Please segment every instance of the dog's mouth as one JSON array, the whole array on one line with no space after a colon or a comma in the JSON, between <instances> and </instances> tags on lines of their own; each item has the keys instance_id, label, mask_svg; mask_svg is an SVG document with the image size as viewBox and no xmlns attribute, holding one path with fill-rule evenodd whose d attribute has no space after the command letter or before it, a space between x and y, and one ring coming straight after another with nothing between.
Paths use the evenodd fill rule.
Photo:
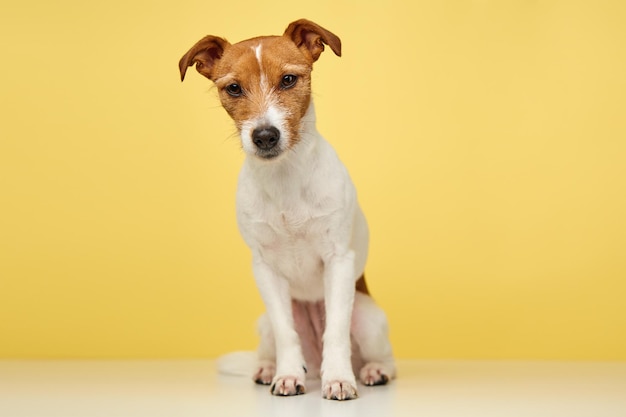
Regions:
<instances>
[{"instance_id":1,"label":"dog's mouth","mask_svg":"<svg viewBox=\"0 0 626 417\"><path fill-rule=\"evenodd\" d=\"M280 149L276 149L264 150L257 149L256 153L255 151L255 156L263 160L270 161L268 160L273 160L277 158L283 153Z\"/></svg>"}]
</instances>

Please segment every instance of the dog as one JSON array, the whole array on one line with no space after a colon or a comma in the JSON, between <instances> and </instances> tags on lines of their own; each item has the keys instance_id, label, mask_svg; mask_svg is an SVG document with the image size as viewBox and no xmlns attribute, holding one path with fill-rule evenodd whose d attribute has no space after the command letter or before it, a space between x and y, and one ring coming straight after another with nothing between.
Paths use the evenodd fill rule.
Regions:
<instances>
[{"instance_id":1,"label":"dog","mask_svg":"<svg viewBox=\"0 0 626 417\"><path fill-rule=\"evenodd\" d=\"M246 157L240 172L236 196L237 220L241 235L252 252L254 277L267 311L259 320L260 344L258 348L258 365L253 376L255 382L271 386L270 393L280 396L304 394L307 370L321 377L322 396L327 399L348 400L358 397L355 368L362 383L369 386L385 384L395 377L395 367L385 314L373 301L365 284L364 271L368 250L369 230L349 174L331 146L316 130L316 118L311 96L311 73L313 64L328 45L337 56L341 56L341 41L337 36L315 23L302 18L289 24L283 35L256 37L233 44L220 37L206 36L193 46L178 62L182 81L190 65L215 84L223 107L235 122Z\"/></svg>"}]
</instances>

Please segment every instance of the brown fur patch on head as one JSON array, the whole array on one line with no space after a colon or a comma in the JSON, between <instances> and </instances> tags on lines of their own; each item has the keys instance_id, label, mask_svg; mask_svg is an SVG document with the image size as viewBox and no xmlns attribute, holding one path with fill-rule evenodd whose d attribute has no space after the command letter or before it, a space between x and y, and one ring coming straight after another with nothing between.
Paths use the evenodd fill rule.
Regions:
<instances>
[{"instance_id":1,"label":"brown fur patch on head","mask_svg":"<svg viewBox=\"0 0 626 417\"><path fill-rule=\"evenodd\" d=\"M222 104L240 131L245 122L262 118L271 105L277 108L284 114L286 132L282 132L289 139L289 148L299 141L300 123L309 106L311 90L311 63L295 44L287 38L276 36L250 39L236 44L227 49L214 69L214 78ZM292 75L297 77L295 84L286 88L282 83L285 75ZM243 93L239 96L229 94L228 87L237 84Z\"/></svg>"},{"instance_id":2,"label":"brown fur patch on head","mask_svg":"<svg viewBox=\"0 0 626 417\"><path fill-rule=\"evenodd\" d=\"M184 79L188 67L195 65L198 72L215 82L223 106L234 121L241 135L244 147L249 152L265 158L274 157L299 142L302 128L302 119L309 108L311 91L311 72L313 63L318 59L327 44L337 56L341 56L341 41L337 36L311 21L300 19L290 24L282 36L269 36L253 38L232 45L225 39L213 36L206 36L194 45L179 61L180 76ZM280 133L279 145L263 155L252 144L255 129L266 129L274 126Z\"/></svg>"}]
</instances>

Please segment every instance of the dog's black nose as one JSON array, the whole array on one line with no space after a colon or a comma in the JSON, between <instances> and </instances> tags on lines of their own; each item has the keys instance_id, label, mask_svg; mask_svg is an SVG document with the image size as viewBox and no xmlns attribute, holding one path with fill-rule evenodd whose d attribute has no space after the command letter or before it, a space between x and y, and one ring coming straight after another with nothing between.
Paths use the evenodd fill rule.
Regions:
<instances>
[{"instance_id":1,"label":"dog's black nose","mask_svg":"<svg viewBox=\"0 0 626 417\"><path fill-rule=\"evenodd\" d=\"M275 147L278 142L280 138L280 131L276 128L272 126L267 127L263 127L254 129L252 133L252 138L253 142L259 149L264 150L269 150Z\"/></svg>"}]
</instances>

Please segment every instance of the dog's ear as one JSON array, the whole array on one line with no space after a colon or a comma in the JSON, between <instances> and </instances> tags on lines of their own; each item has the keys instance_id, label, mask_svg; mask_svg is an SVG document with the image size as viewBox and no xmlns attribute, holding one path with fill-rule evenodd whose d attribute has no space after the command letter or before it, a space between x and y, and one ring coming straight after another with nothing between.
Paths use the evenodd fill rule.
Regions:
<instances>
[{"instance_id":1,"label":"dog's ear","mask_svg":"<svg viewBox=\"0 0 626 417\"><path fill-rule=\"evenodd\" d=\"M311 56L313 61L317 60L324 49L324 44L329 45L330 47L337 56L341 56L341 41L337 36L313 22L303 19L291 22L285 31L283 36L289 37L300 49L304 48Z\"/></svg>"},{"instance_id":2,"label":"dog's ear","mask_svg":"<svg viewBox=\"0 0 626 417\"><path fill-rule=\"evenodd\" d=\"M187 69L195 64L197 72L212 80L212 70L215 64L222 56L225 49L231 44L225 39L213 36L206 36L199 41L183 56L179 62L179 68L182 82L184 80Z\"/></svg>"}]
</instances>

